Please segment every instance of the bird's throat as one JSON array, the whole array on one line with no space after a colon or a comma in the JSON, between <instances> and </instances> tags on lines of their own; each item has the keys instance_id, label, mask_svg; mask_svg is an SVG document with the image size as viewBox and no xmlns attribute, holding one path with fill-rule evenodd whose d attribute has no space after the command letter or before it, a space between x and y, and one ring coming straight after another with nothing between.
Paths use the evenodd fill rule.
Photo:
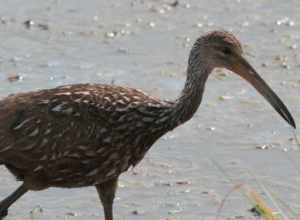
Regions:
<instances>
[{"instance_id":1,"label":"bird's throat","mask_svg":"<svg viewBox=\"0 0 300 220\"><path fill-rule=\"evenodd\" d=\"M211 72L210 68L199 68L197 69L189 67L187 71L187 79L184 88L181 93L180 97L175 102L172 114L174 128L179 125L184 123L190 119L194 115L201 103L204 90L206 82L210 72Z\"/></svg>"}]
</instances>

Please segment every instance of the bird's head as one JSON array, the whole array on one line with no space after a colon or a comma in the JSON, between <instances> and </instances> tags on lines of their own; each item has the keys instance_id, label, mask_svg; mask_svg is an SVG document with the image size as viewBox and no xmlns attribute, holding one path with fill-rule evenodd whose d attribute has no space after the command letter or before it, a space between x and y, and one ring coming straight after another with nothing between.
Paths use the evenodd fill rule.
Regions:
<instances>
[{"instance_id":1,"label":"bird's head","mask_svg":"<svg viewBox=\"0 0 300 220\"><path fill-rule=\"evenodd\" d=\"M266 98L266 99L285 120L292 126L296 129L296 125L293 118L287 108L280 99L275 93L258 74L255 70L247 61L243 56L243 52L242 47L238 39L232 34L228 32L224 31L213 31L199 38L194 45L194 49L200 46L199 51L206 52L202 54L206 57L206 65L210 66L211 69L218 67L221 68L225 68L237 74L243 78L251 84L262 95Z\"/></svg>"}]
</instances>

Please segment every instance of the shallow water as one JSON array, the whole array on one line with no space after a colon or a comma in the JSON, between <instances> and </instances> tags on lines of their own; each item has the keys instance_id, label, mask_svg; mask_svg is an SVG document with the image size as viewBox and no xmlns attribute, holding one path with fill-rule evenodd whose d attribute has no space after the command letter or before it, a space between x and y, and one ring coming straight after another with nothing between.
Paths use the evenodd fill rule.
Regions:
<instances>
[{"instance_id":1,"label":"shallow water","mask_svg":"<svg viewBox=\"0 0 300 220\"><path fill-rule=\"evenodd\" d=\"M271 0L252 1L248 0L205 1L201 0L180 1L177 7L168 6L171 1L153 0L149 1L135 0L96 1L64 0L41 1L35 0L0 0L0 30L0 96L18 92L53 87L64 84L87 82L112 83L140 88L153 95L171 99L177 97L184 83L187 57L191 45L196 38L209 30L222 29L233 31L243 43L248 59L261 75L287 104L295 119L299 124L300 84L299 72L300 68L300 28L300 2L296 0L289 1ZM202 105L192 120L159 140L136 168L122 175L115 205L115 219L167 219L171 220L210 219L214 218L221 201L229 190L236 184L243 182L260 191L252 174L289 205L299 213L300 209L300 173L295 167L300 167L299 153L289 127L254 89L234 75L224 71L216 71L208 81ZM43 220L62 219L103 219L102 212L95 190L91 188L69 190L51 189L41 192L30 192L12 206L7 220L18 219L39 219ZM222 217L227 218L233 217L250 218L251 214L247 210L252 207L240 193L235 192L228 199L222 212ZM18 185L4 167L1 171L0 197L5 197ZM225 170L232 182L213 164L214 159ZM8 77L17 74L21 79L10 83ZM273 145L272 149L260 150L256 146ZM30 19L35 23L28 28L22 23ZM38 24L48 25L48 29ZM300 131L296 131L299 138Z\"/></svg>"}]
</instances>

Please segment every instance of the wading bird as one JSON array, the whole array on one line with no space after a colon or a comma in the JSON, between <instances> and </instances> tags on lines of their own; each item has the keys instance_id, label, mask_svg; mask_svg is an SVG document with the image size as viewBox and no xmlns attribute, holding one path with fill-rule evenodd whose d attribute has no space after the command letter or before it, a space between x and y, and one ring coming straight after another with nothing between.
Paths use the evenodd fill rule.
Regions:
<instances>
[{"instance_id":1,"label":"wading bird","mask_svg":"<svg viewBox=\"0 0 300 220\"><path fill-rule=\"evenodd\" d=\"M142 160L145 154L154 143L161 136L192 118L201 102L205 84L211 72L217 67L225 68L239 75L253 85L291 126L296 127L294 120L285 105L242 56L242 47L238 40L230 33L223 31L213 31L197 39L190 52L187 69L187 78L183 91L176 101L165 101L147 95L139 90L117 86L98 84L82 84L62 86L57 88L17 94L9 96L0 101L0 163L6 167L22 184L18 189L0 203L0 219L7 215L8 209L16 200L30 190L36 191L46 189L50 187L62 187L67 188L89 186L95 186L104 208L105 220L113 220L113 203L119 175Z\"/></svg>"}]
</instances>

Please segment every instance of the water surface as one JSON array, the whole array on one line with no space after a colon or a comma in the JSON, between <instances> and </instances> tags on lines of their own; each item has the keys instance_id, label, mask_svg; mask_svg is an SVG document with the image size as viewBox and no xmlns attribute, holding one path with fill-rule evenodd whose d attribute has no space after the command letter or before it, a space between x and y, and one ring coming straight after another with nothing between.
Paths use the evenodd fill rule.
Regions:
<instances>
[{"instance_id":1,"label":"water surface","mask_svg":"<svg viewBox=\"0 0 300 220\"><path fill-rule=\"evenodd\" d=\"M172 99L178 96L184 83L187 58L191 45L196 38L208 31L216 29L224 29L232 31L243 43L249 61L285 102L299 124L300 84L299 72L300 68L299 37L300 1L262 0L258 1L242 0L208 1L200 0L180 1L177 7L168 6L172 1L152 0L148 1L130 0L101 1L59 0L46 1L30 0L0 0L1 33L0 38L0 96L4 98L7 94L53 87L64 84L88 82L99 83L112 83L140 88L155 96ZM222 200L226 194L235 184L243 182L261 192L255 181L255 177L264 184L297 212L300 212L300 174L294 166L300 167L299 158L300 154L292 138L291 130L288 126L256 91L238 77L226 71L216 71L208 81L202 105L192 120L162 138L155 144L142 162L134 169L121 176L115 207L115 219L160 219L179 220L213 219ZM46 191L28 193L11 207L7 220L24 219L54 220L63 219L103 219L101 207L93 187L80 189L50 189ZM240 193L235 192L227 201L222 212L222 218L252 218L248 210L251 206ZM0 195L2 199L19 185L3 167L1 173ZM214 159L226 172L232 182L213 164ZM6 78L16 74L22 79L11 83ZM256 146L271 145L272 149L260 150ZM34 24L27 28L23 23L30 19ZM291 162L288 158L292 158L296 165Z\"/></svg>"}]
</instances>

